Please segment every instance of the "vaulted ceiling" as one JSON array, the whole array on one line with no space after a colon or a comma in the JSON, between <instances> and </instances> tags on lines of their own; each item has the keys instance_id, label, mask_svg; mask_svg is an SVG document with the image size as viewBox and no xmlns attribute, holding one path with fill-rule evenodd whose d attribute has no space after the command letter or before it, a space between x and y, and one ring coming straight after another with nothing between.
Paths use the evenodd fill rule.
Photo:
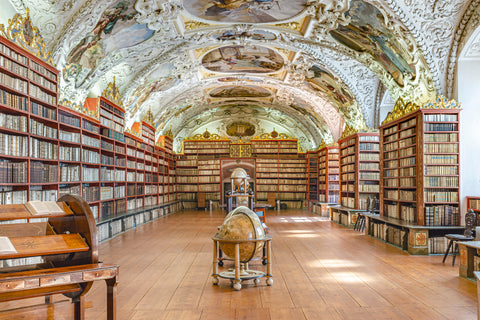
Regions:
<instances>
[{"instance_id":1,"label":"vaulted ceiling","mask_svg":"<svg viewBox=\"0 0 480 320\"><path fill-rule=\"evenodd\" d=\"M429 102L449 90L448 58L455 42L455 31L471 1L451 0L307 0L96 0L57 1L43 0L1 0L0 23L8 24L7 19L18 13L25 15L28 7L33 24L38 27L61 75L60 99L62 104L70 107L81 106L86 97L98 97L113 77L121 93L129 124L142 119L149 109L153 113L157 135L172 131L177 149L183 139L205 131L244 140L274 130L299 138L303 149L316 149L322 140L329 142L338 139L347 124L355 129L378 126L379 120L379 107L386 94L391 102L400 98L420 104Z\"/></svg>"}]
</instances>

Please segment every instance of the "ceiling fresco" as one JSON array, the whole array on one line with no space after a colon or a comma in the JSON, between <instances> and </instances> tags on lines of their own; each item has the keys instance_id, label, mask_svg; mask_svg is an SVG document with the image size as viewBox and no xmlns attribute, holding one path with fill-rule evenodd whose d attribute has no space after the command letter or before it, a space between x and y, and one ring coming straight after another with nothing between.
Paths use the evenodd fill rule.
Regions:
<instances>
[{"instance_id":1,"label":"ceiling fresco","mask_svg":"<svg viewBox=\"0 0 480 320\"><path fill-rule=\"evenodd\" d=\"M218 1L212 0L183 0L183 4L186 11L196 17L214 22L233 23L274 23L289 19L301 13L305 8L306 0L222 0Z\"/></svg>"},{"instance_id":2,"label":"ceiling fresco","mask_svg":"<svg viewBox=\"0 0 480 320\"><path fill-rule=\"evenodd\" d=\"M151 109L158 136L170 130L177 142L190 135L199 133L211 124L209 132L226 135L230 124L230 132L268 132L276 125L277 131L300 138L304 149L315 149L323 141L338 140L346 124L356 129L378 126L379 102L387 94L393 102L399 98L418 104L430 102L450 88L452 63L441 57L458 52L452 47L461 38L454 35L463 13L473 2L462 0L443 1L383 0L164 0L58 0L0 0L4 12L16 12L24 16L28 7L33 25L39 28L56 67L61 71L59 99L63 105L80 110L86 97L97 97L114 77L123 99L129 124L141 119ZM247 116L252 128L240 122ZM0 22L8 26L8 18Z\"/></svg>"}]
</instances>

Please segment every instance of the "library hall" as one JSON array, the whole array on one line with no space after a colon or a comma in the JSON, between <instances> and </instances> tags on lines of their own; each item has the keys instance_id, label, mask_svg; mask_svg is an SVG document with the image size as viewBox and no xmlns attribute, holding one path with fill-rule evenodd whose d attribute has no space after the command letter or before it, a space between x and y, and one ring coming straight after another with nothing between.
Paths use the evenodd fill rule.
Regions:
<instances>
[{"instance_id":1,"label":"library hall","mask_svg":"<svg viewBox=\"0 0 480 320\"><path fill-rule=\"evenodd\" d=\"M243 320L388 320L480 320L480 107L480 16L480 0L0 0L0 320Z\"/></svg>"}]
</instances>

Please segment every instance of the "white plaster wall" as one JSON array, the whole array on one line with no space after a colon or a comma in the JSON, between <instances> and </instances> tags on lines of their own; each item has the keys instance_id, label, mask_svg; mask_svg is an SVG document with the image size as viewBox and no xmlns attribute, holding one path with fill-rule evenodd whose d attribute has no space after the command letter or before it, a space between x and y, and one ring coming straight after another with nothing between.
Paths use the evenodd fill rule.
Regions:
<instances>
[{"instance_id":1,"label":"white plaster wall","mask_svg":"<svg viewBox=\"0 0 480 320\"><path fill-rule=\"evenodd\" d=\"M458 95L457 101L462 104L462 110L460 114L460 182L461 212L463 217L466 210L466 196L480 196L480 59L459 60L457 81Z\"/></svg>"}]
</instances>

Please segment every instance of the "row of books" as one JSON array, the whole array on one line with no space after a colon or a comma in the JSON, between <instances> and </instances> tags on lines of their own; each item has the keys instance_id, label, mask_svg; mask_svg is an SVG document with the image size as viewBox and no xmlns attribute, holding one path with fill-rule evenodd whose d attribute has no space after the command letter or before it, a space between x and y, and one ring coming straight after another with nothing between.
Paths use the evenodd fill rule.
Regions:
<instances>
[{"instance_id":1,"label":"row of books","mask_svg":"<svg viewBox=\"0 0 480 320\"><path fill-rule=\"evenodd\" d=\"M75 161L79 162L80 160L81 155L80 148L78 147L74 147L60 146L59 149L59 160L64 161Z\"/></svg>"},{"instance_id":2,"label":"row of books","mask_svg":"<svg viewBox=\"0 0 480 320\"><path fill-rule=\"evenodd\" d=\"M425 130L426 132L433 131L433 132L438 131L457 131L458 129L458 124L456 123L425 123Z\"/></svg>"},{"instance_id":3,"label":"row of books","mask_svg":"<svg viewBox=\"0 0 480 320\"><path fill-rule=\"evenodd\" d=\"M402 248L404 248L408 240L407 238L408 234L406 230L398 228L397 227L381 223L372 223L369 229L370 231L370 235L374 237L378 238L395 246Z\"/></svg>"},{"instance_id":4,"label":"row of books","mask_svg":"<svg viewBox=\"0 0 480 320\"><path fill-rule=\"evenodd\" d=\"M80 133L75 132L65 131L60 129L59 134L59 140L78 143L80 140Z\"/></svg>"},{"instance_id":5,"label":"row of books","mask_svg":"<svg viewBox=\"0 0 480 320\"><path fill-rule=\"evenodd\" d=\"M23 132L28 132L27 121L27 117L23 116L19 116L10 114L0 113L0 127L12 130Z\"/></svg>"},{"instance_id":6,"label":"row of books","mask_svg":"<svg viewBox=\"0 0 480 320\"><path fill-rule=\"evenodd\" d=\"M458 121L458 117L457 114L425 114L424 117L424 121L427 122L454 122Z\"/></svg>"},{"instance_id":7,"label":"row of books","mask_svg":"<svg viewBox=\"0 0 480 320\"><path fill-rule=\"evenodd\" d=\"M424 141L427 142L458 142L458 133L437 133L431 134L433 133L428 133L424 135Z\"/></svg>"},{"instance_id":8,"label":"row of books","mask_svg":"<svg viewBox=\"0 0 480 320\"><path fill-rule=\"evenodd\" d=\"M3 183L27 183L27 161L15 162L0 159L0 180Z\"/></svg>"},{"instance_id":9,"label":"row of books","mask_svg":"<svg viewBox=\"0 0 480 320\"><path fill-rule=\"evenodd\" d=\"M57 86L56 83L49 80L42 76L37 73L30 70L29 73L29 79L38 85L42 86L54 92L58 91L57 90Z\"/></svg>"},{"instance_id":10,"label":"row of books","mask_svg":"<svg viewBox=\"0 0 480 320\"><path fill-rule=\"evenodd\" d=\"M60 123L65 124L79 128L80 126L80 118L75 117L70 114L66 113L62 111L59 111L58 114L58 118ZM87 121L84 121L84 127L87 126L88 126ZM53 111L56 109L50 109L49 107L49 110ZM96 127L97 129L99 128L97 127Z\"/></svg>"},{"instance_id":11,"label":"row of books","mask_svg":"<svg viewBox=\"0 0 480 320\"><path fill-rule=\"evenodd\" d=\"M431 176L429 176L424 178L425 187L458 187L459 185L459 179L457 176L445 177Z\"/></svg>"},{"instance_id":12,"label":"row of books","mask_svg":"<svg viewBox=\"0 0 480 320\"><path fill-rule=\"evenodd\" d=\"M51 94L44 91L39 87L35 85L32 83L30 83L29 92L30 96L34 97L38 99L51 105L56 106L57 104L57 97L55 92L55 94Z\"/></svg>"},{"instance_id":13,"label":"row of books","mask_svg":"<svg viewBox=\"0 0 480 320\"><path fill-rule=\"evenodd\" d=\"M458 191L438 190L432 191L434 190L430 191L425 191L424 194L424 198L426 202L457 202L459 201L458 196Z\"/></svg>"},{"instance_id":14,"label":"row of books","mask_svg":"<svg viewBox=\"0 0 480 320\"><path fill-rule=\"evenodd\" d=\"M73 182L80 181L80 166L78 165L74 165L60 164L60 181L63 182Z\"/></svg>"},{"instance_id":15,"label":"row of books","mask_svg":"<svg viewBox=\"0 0 480 320\"><path fill-rule=\"evenodd\" d=\"M58 166L55 164L51 164L33 161L30 164L30 183L45 183L58 182Z\"/></svg>"},{"instance_id":16,"label":"row of books","mask_svg":"<svg viewBox=\"0 0 480 320\"><path fill-rule=\"evenodd\" d=\"M25 97L11 93L0 88L0 104L3 104L13 108L25 111L28 111L28 99Z\"/></svg>"},{"instance_id":17,"label":"row of books","mask_svg":"<svg viewBox=\"0 0 480 320\"><path fill-rule=\"evenodd\" d=\"M0 82L2 85L21 92L25 94L28 94L28 82L19 78L13 77L5 73L1 72L0 73Z\"/></svg>"},{"instance_id":18,"label":"row of books","mask_svg":"<svg viewBox=\"0 0 480 320\"><path fill-rule=\"evenodd\" d=\"M424 144L424 152L427 153L458 153L458 147L459 145L455 143L445 143L439 144L435 143L433 144L428 143Z\"/></svg>"},{"instance_id":19,"label":"row of books","mask_svg":"<svg viewBox=\"0 0 480 320\"><path fill-rule=\"evenodd\" d=\"M28 157L28 137L24 136L14 135L3 133L0 132L0 154L11 156L24 157Z\"/></svg>"},{"instance_id":20,"label":"row of books","mask_svg":"<svg viewBox=\"0 0 480 320\"><path fill-rule=\"evenodd\" d=\"M460 224L458 207L454 206L425 206L425 225L430 226L455 226Z\"/></svg>"}]
</instances>

